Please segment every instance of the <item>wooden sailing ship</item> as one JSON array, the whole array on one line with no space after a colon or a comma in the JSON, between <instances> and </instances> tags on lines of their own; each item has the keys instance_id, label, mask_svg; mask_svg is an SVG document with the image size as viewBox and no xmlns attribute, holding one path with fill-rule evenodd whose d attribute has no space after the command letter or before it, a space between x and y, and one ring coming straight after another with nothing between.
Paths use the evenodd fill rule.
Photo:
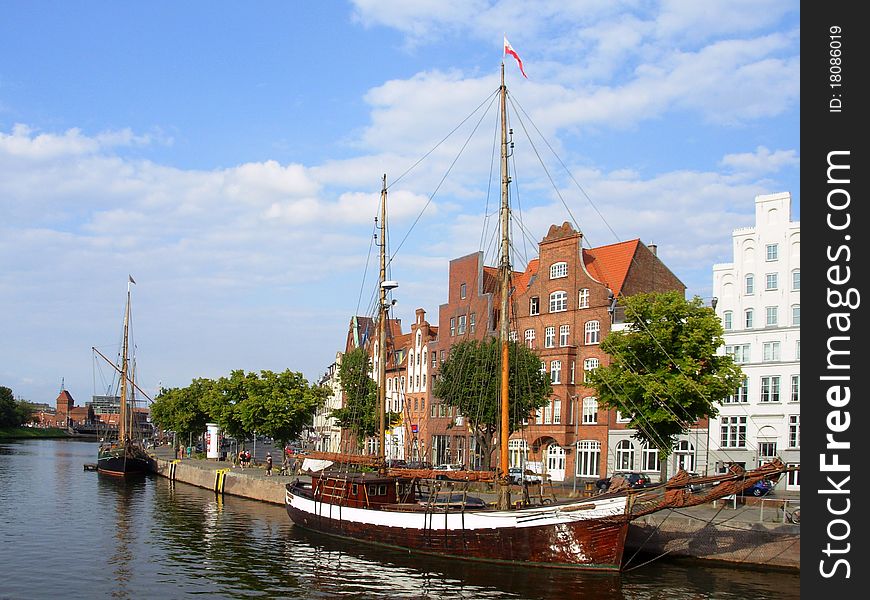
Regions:
<instances>
[{"instance_id":1,"label":"wooden sailing ship","mask_svg":"<svg viewBox=\"0 0 870 600\"><path fill-rule=\"evenodd\" d=\"M135 413L135 390L141 391L135 382L135 369L131 367L130 350L131 284L135 283L131 276L128 283L123 325L121 355L118 365L110 360L93 347L93 351L112 366L119 376L119 395L120 399L117 436L108 436L102 441L98 450L97 471L104 474L121 477L142 475L150 470L151 459L145 450L144 443Z\"/></svg>"},{"instance_id":2,"label":"wooden sailing ship","mask_svg":"<svg viewBox=\"0 0 870 600\"><path fill-rule=\"evenodd\" d=\"M633 518L665 509L697 505L741 491L760 479L775 479L786 470L781 461L747 472L736 466L727 474L693 480L684 471L665 483L642 489L619 489L615 484L607 494L537 504L526 501L511 503L511 484L508 477L509 397L508 375L509 333L510 259L508 177L509 143L506 122L506 89L502 62L500 90L501 162L501 203L499 215L501 233L499 338L501 353L499 459L496 471L455 471L447 473L426 469L389 468L384 457L386 333L389 306L386 294L398 284L386 279L385 259L386 219L386 179L381 194L380 243L380 283L377 374L380 423L378 455L352 458L344 455L317 453L316 458L338 464L375 467L376 471L330 468L312 473L310 483L298 480L286 486L285 509L295 525L319 532L410 551L456 558L539 566L620 571L628 525ZM487 504L471 492L469 482L490 481L497 490L496 501ZM448 476L449 482L435 478Z\"/></svg>"}]
</instances>

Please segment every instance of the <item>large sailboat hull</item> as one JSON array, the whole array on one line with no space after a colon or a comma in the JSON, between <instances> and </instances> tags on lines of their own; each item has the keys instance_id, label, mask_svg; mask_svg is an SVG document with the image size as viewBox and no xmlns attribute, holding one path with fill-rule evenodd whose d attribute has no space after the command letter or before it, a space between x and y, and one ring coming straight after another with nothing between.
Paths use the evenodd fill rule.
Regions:
<instances>
[{"instance_id":1,"label":"large sailboat hull","mask_svg":"<svg viewBox=\"0 0 870 600\"><path fill-rule=\"evenodd\" d=\"M411 507L401 510L355 508L318 501L308 496L303 488L294 488L291 483L287 489L285 507L294 525L325 534L422 553L489 562L512 563L534 566L611 571L620 570L628 523L625 514L625 497L593 502L589 501L503 511L489 510L427 510L423 507Z\"/></svg>"},{"instance_id":2,"label":"large sailboat hull","mask_svg":"<svg viewBox=\"0 0 870 600\"><path fill-rule=\"evenodd\" d=\"M108 452L102 452L98 455L97 468L98 472L103 474L122 477L143 475L151 470L150 459L144 452L138 453L127 453L120 451L116 452L110 451Z\"/></svg>"}]
</instances>

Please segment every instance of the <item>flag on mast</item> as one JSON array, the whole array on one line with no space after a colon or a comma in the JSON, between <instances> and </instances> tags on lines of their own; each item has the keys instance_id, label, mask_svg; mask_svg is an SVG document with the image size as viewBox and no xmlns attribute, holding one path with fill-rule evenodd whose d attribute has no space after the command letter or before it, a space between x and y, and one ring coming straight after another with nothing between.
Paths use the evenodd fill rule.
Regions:
<instances>
[{"instance_id":1,"label":"flag on mast","mask_svg":"<svg viewBox=\"0 0 870 600\"><path fill-rule=\"evenodd\" d=\"M131 275L128 275L129 281L129 282L134 284L136 283L134 279L133 279Z\"/></svg>"},{"instance_id":2,"label":"flag on mast","mask_svg":"<svg viewBox=\"0 0 870 600\"><path fill-rule=\"evenodd\" d=\"M504 55L509 54L515 58L522 74L526 78L528 78L524 70L522 60L516 51L512 48L505 35L504 40Z\"/></svg>"}]
</instances>

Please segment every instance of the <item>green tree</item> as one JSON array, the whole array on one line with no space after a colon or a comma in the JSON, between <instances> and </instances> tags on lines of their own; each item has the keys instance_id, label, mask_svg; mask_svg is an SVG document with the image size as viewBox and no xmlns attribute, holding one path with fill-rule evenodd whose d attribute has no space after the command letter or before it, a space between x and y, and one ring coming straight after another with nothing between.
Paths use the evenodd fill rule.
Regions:
<instances>
[{"instance_id":1,"label":"green tree","mask_svg":"<svg viewBox=\"0 0 870 600\"><path fill-rule=\"evenodd\" d=\"M447 360L441 364L440 374L432 388L433 394L449 406L455 407L467 420L470 429L482 451L483 467L489 470L492 466L492 453L497 444L496 434L500 423L501 355L501 344L497 338L488 338L484 340L468 340L453 345ZM518 430L531 413L547 403L552 392L548 374L541 371L541 359L526 346L509 341L509 426L511 432Z\"/></svg>"},{"instance_id":2,"label":"green tree","mask_svg":"<svg viewBox=\"0 0 870 600\"><path fill-rule=\"evenodd\" d=\"M339 380L344 396L344 404L341 408L333 410L330 414L342 428L349 430L357 445L361 448L365 439L379 434L380 424L377 383L371 378L371 362L367 352L360 347L343 354L339 369ZM401 417L399 413L386 412L386 427L390 427L398 423Z\"/></svg>"},{"instance_id":3,"label":"green tree","mask_svg":"<svg viewBox=\"0 0 870 600\"><path fill-rule=\"evenodd\" d=\"M282 449L289 441L299 438L304 428L311 425L316 410L322 406L329 392L324 388L314 385L309 385L302 374L288 370L280 373L264 370L259 375L249 374L246 378L247 398L241 403L239 412L243 424L247 430L271 437L281 442Z\"/></svg>"},{"instance_id":4,"label":"green tree","mask_svg":"<svg viewBox=\"0 0 870 600\"><path fill-rule=\"evenodd\" d=\"M214 385L212 381L207 379L194 379L189 387L181 388L162 389L151 405L151 417L153 422L163 429L176 432L178 442L184 443L191 437L201 435L205 429L205 425L209 420L208 410L209 406L207 401Z\"/></svg>"},{"instance_id":5,"label":"green tree","mask_svg":"<svg viewBox=\"0 0 870 600\"><path fill-rule=\"evenodd\" d=\"M600 347L611 356L611 363L589 372L587 384L597 389L599 403L606 408L618 410L622 416L630 418L629 427L636 429L635 437L658 449L664 478L667 457L672 453L678 435L686 432L697 419L718 415L717 403L738 390L743 377L742 372L729 355L716 355L717 349L723 345L723 328L713 309L704 306L699 296L687 301L680 292L671 292L638 294L625 298L626 329L609 333L602 341Z\"/></svg>"},{"instance_id":6,"label":"green tree","mask_svg":"<svg viewBox=\"0 0 870 600\"><path fill-rule=\"evenodd\" d=\"M16 427L21 424L18 420L19 415L17 410L13 392L10 388L4 386L0 386L0 427Z\"/></svg>"},{"instance_id":7,"label":"green tree","mask_svg":"<svg viewBox=\"0 0 870 600\"><path fill-rule=\"evenodd\" d=\"M222 377L215 381L210 389L206 399L207 411L214 423L218 424L224 434L239 440L244 440L256 430L246 427L242 414L242 406L249 396L250 378L256 378L255 374L247 374L242 370L233 370L228 377Z\"/></svg>"}]
</instances>

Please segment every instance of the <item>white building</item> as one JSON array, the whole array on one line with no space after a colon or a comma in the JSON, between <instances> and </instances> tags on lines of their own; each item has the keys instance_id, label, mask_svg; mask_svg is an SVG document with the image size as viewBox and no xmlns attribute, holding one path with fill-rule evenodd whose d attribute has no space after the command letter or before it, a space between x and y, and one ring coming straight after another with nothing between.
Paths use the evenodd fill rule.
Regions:
<instances>
[{"instance_id":1,"label":"white building","mask_svg":"<svg viewBox=\"0 0 870 600\"><path fill-rule=\"evenodd\" d=\"M791 193L783 192L755 197L755 226L733 231L733 262L713 265L713 295L717 298L716 309L725 329L725 347L719 351L731 354L745 373L744 383L736 395L723 400L718 417L710 421L710 466L717 471L725 470L727 462L737 462L749 470L776 456L792 466L800 464L800 223L791 220ZM799 472L790 472L786 481L779 484L789 490L799 490Z\"/></svg>"},{"instance_id":2,"label":"white building","mask_svg":"<svg viewBox=\"0 0 870 600\"><path fill-rule=\"evenodd\" d=\"M339 369L343 355L339 351L336 355L336 360L330 366L317 384L326 387L332 391L323 406L316 411L313 421L313 441L316 450L326 452L340 452L341 430L334 418L329 416L332 411L341 407L341 388L339 378Z\"/></svg>"}]
</instances>

